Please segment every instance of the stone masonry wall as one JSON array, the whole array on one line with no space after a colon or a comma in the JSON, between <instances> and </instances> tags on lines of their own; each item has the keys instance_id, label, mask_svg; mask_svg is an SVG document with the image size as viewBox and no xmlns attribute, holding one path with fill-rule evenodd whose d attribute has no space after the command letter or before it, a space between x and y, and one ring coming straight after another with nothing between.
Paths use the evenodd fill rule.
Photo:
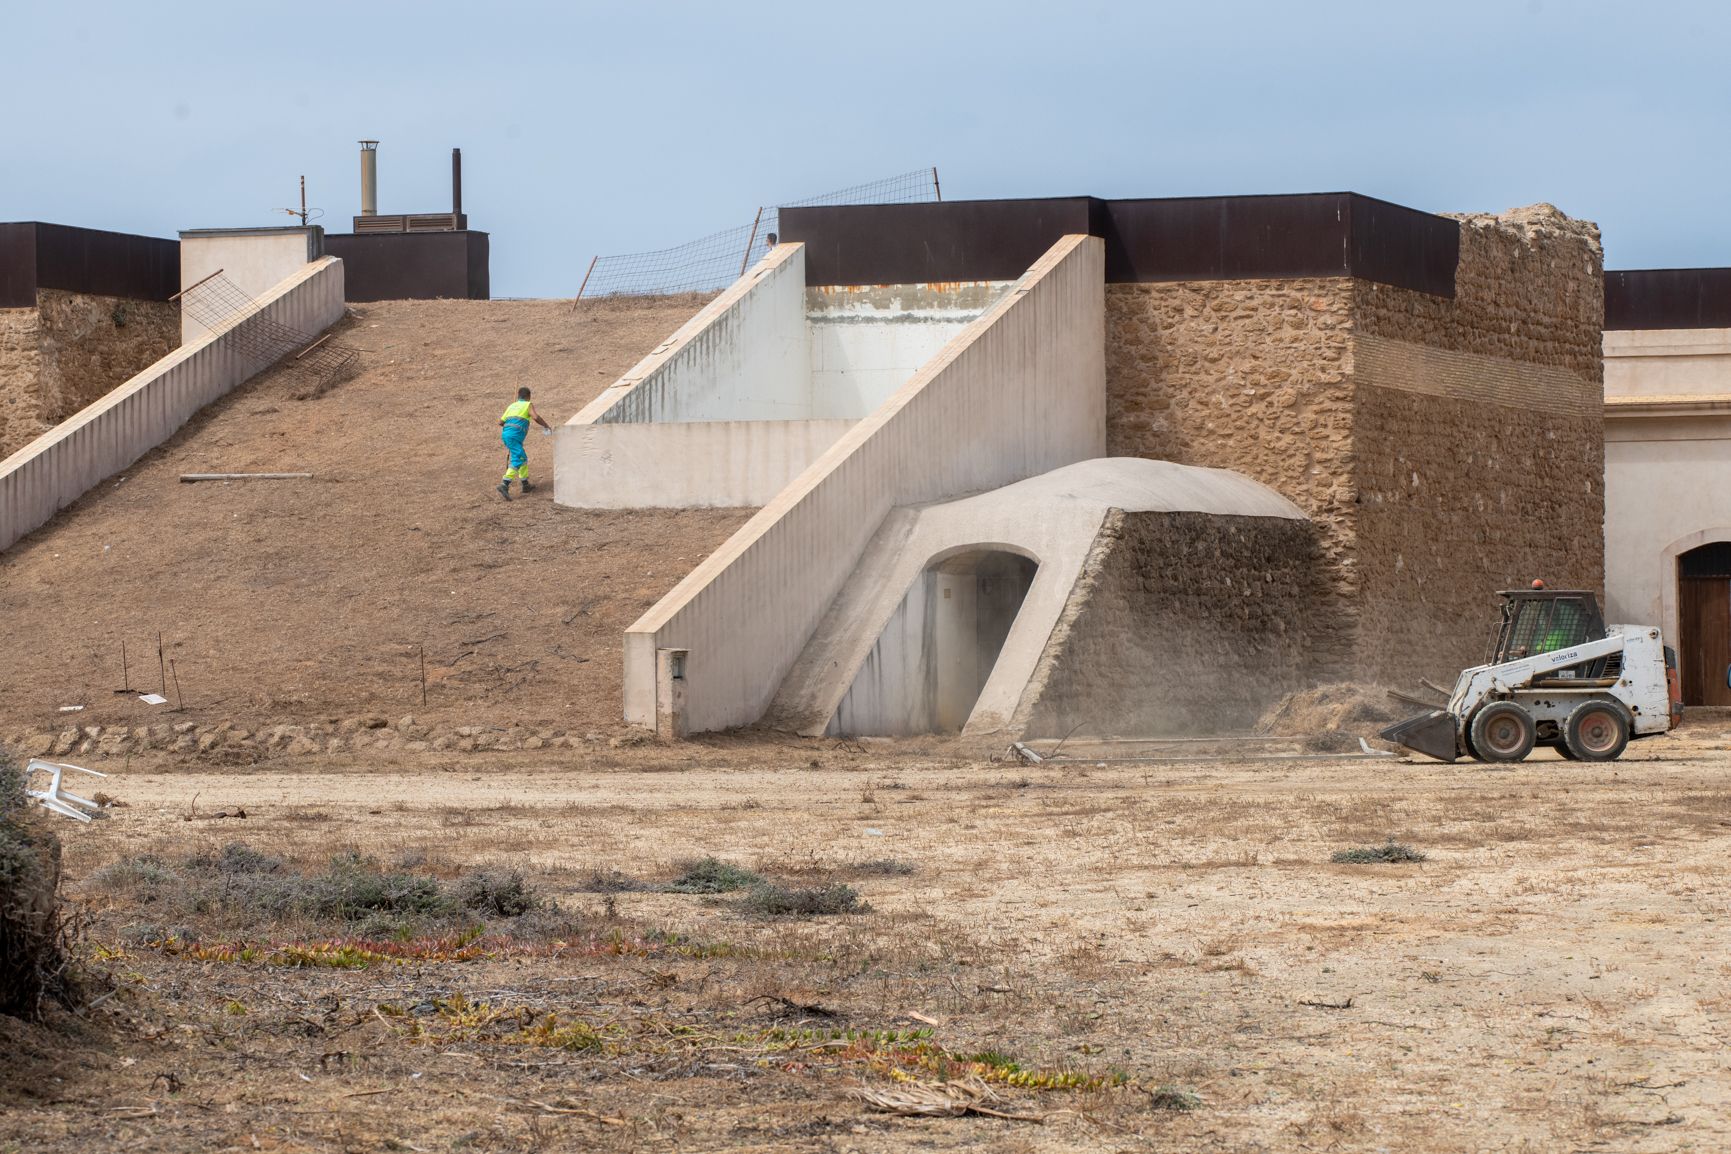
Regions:
<instances>
[{"instance_id":1,"label":"stone masonry wall","mask_svg":"<svg viewBox=\"0 0 1731 1154\"><path fill-rule=\"evenodd\" d=\"M0 457L4 457L121 384L179 345L179 311L175 304L40 289L37 309L0 310Z\"/></svg>"},{"instance_id":2,"label":"stone masonry wall","mask_svg":"<svg viewBox=\"0 0 1731 1154\"><path fill-rule=\"evenodd\" d=\"M1482 658L1496 590L1540 576L1553 584L1599 589L1603 581L1602 261L1595 227L1538 205L1495 217L1464 217L1454 300L1349 278L1107 285L1108 451L1236 469L1280 491L1315 519L1338 629L1320 643L1319 673L1331 677L1410 683L1422 676L1441 681Z\"/></svg>"},{"instance_id":3,"label":"stone masonry wall","mask_svg":"<svg viewBox=\"0 0 1731 1154\"><path fill-rule=\"evenodd\" d=\"M1324 599L1337 628L1317 637L1317 664L1328 676L1344 676L1354 645L1356 584L1352 466L1352 386L1349 376L1352 281L1342 278L1106 285L1108 454L1145 457L1237 470L1279 491L1311 517L1318 528L1321 557L1332 577Z\"/></svg>"},{"instance_id":4,"label":"stone masonry wall","mask_svg":"<svg viewBox=\"0 0 1731 1154\"><path fill-rule=\"evenodd\" d=\"M0 309L0 458L4 458L39 434L43 427L39 416L40 342L40 315L36 309Z\"/></svg>"},{"instance_id":5,"label":"stone masonry wall","mask_svg":"<svg viewBox=\"0 0 1731 1154\"><path fill-rule=\"evenodd\" d=\"M1127 513L1114 509L1105 521L1017 713L1017 727L1032 737L1061 737L1073 731L1094 735L1194 735L1248 730L1268 706L1287 693L1312 683L1319 636L1330 628L1317 526L1304 521L1188 513Z\"/></svg>"},{"instance_id":6,"label":"stone masonry wall","mask_svg":"<svg viewBox=\"0 0 1731 1154\"><path fill-rule=\"evenodd\" d=\"M1360 281L1353 282L1354 475L1362 677L1399 683L1449 679L1463 666L1483 661L1495 612L1495 591L1543 578L1553 586L1603 590L1602 258L1595 226L1571 220L1545 205L1494 217L1464 217L1454 301Z\"/></svg>"}]
</instances>

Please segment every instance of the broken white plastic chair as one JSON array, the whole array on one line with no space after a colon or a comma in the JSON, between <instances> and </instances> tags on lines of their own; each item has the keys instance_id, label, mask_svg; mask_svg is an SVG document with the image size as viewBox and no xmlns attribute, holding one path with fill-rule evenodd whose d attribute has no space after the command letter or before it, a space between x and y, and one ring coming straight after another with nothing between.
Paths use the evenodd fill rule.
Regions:
<instances>
[{"instance_id":1,"label":"broken white plastic chair","mask_svg":"<svg viewBox=\"0 0 1731 1154\"><path fill-rule=\"evenodd\" d=\"M41 759L30 759L25 770L25 793L50 811L87 823L91 821L94 813L102 808L96 801L65 791L61 786L64 771L71 770L98 777L107 777L105 773L65 763L56 763ZM31 775L45 772L48 776L47 788L31 788Z\"/></svg>"}]
</instances>

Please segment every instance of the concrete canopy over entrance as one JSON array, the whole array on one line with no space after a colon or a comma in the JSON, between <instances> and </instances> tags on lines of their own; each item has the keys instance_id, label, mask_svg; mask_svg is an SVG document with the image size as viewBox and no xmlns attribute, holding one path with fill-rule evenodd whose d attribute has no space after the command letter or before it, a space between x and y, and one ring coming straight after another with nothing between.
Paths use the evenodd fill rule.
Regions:
<instances>
[{"instance_id":1,"label":"concrete canopy over entrance","mask_svg":"<svg viewBox=\"0 0 1731 1154\"><path fill-rule=\"evenodd\" d=\"M1215 518L1282 522L1303 535L1309 524L1296 506L1270 489L1236 473L1137 458L1098 458L1069 465L992 491L954 501L895 509L889 514L779 692L765 721L805 733L899 734L960 729L972 735L1025 726L1059 664L1051 646L1063 638L1062 623L1080 614L1079 588L1101 557L1102 531L1112 513L1200 514ZM954 716L971 693L965 719ZM942 610L944 588L950 588L949 612Z\"/></svg>"}]
</instances>

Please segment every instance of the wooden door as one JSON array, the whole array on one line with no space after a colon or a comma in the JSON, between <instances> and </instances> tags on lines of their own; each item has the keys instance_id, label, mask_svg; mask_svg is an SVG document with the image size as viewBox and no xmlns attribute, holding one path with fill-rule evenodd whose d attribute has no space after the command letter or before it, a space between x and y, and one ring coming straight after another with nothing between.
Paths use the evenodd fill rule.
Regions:
<instances>
[{"instance_id":1,"label":"wooden door","mask_svg":"<svg viewBox=\"0 0 1731 1154\"><path fill-rule=\"evenodd\" d=\"M1683 679L1682 691L1686 705L1731 706L1731 690L1727 684L1727 668L1731 661L1731 577L1680 577L1680 629L1679 664Z\"/></svg>"}]
</instances>

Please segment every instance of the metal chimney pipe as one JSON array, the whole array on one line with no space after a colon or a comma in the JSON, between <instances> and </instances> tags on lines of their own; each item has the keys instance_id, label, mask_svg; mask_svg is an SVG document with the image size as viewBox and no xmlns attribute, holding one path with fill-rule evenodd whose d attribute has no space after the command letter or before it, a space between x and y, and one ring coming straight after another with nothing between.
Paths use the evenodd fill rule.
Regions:
<instances>
[{"instance_id":1,"label":"metal chimney pipe","mask_svg":"<svg viewBox=\"0 0 1731 1154\"><path fill-rule=\"evenodd\" d=\"M460 217L462 213L462 187L461 154L460 148L452 148L452 212L454 217ZM461 222L457 221L456 226L461 228Z\"/></svg>"},{"instance_id":2,"label":"metal chimney pipe","mask_svg":"<svg viewBox=\"0 0 1731 1154\"><path fill-rule=\"evenodd\" d=\"M362 140L360 157L361 165L361 216L377 216L377 165L376 154L379 141L374 140Z\"/></svg>"}]
</instances>

